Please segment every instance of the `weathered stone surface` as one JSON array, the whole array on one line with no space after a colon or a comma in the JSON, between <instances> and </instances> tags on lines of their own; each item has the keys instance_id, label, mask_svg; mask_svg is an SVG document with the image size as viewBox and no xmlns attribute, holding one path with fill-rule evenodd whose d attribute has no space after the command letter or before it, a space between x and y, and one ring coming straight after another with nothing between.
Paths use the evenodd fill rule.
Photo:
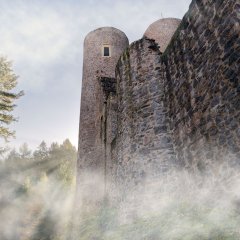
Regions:
<instances>
[{"instance_id":1,"label":"weathered stone surface","mask_svg":"<svg viewBox=\"0 0 240 240\"><path fill-rule=\"evenodd\" d=\"M106 121L105 117L106 105L106 99L115 88L114 82L115 72L115 67L120 56L124 50L128 45L128 40L125 34L119 30L111 27L105 27L94 30L86 36L84 43L83 75L82 82L81 107L80 115L78 156L77 179L77 197L78 201L91 202L91 201L96 202L102 199L104 192L104 185L106 169L105 159L106 137ZM110 46L111 57L103 57L103 46L106 45Z\"/></svg>"},{"instance_id":2,"label":"weathered stone surface","mask_svg":"<svg viewBox=\"0 0 240 240\"><path fill-rule=\"evenodd\" d=\"M169 43L171 39L178 27L181 21L180 19L172 18L166 18L158 20L150 25L146 31L145 30L144 36L150 39L154 39L158 44L160 47L160 51L163 52L164 52ZM149 48L153 48L153 44L152 47L150 44ZM157 48L157 46L154 46L154 48Z\"/></svg>"},{"instance_id":3,"label":"weathered stone surface","mask_svg":"<svg viewBox=\"0 0 240 240\"><path fill-rule=\"evenodd\" d=\"M110 195L115 196L116 184L122 195L127 191L132 191L134 186L143 184L147 179L158 178L166 174L173 167L184 167L192 170L207 171L209 166L214 162L224 162L232 166L240 166L240 86L239 82L240 70L240 25L239 4L237 0L227 1L194 0L163 55L157 43L157 37L161 37L163 33L155 29L156 41L145 37L131 44L123 53L117 63L117 59L127 44L126 38L117 34L109 35L109 39L113 38L112 43L121 46L113 60L106 59L104 63L93 54L84 61L84 69L82 103L80 125L79 157L78 166L80 175L82 169L92 165L94 169L104 169L106 188ZM96 49L100 46L96 38L103 38L101 34L88 39L86 43L86 49ZM116 71L114 77L114 69L116 64Z\"/></svg>"},{"instance_id":4,"label":"weathered stone surface","mask_svg":"<svg viewBox=\"0 0 240 240\"><path fill-rule=\"evenodd\" d=\"M239 141L235 136L235 132L239 129L239 121L240 117L239 106L240 95L238 91L240 71L236 64L239 61L240 45L238 41L240 32L239 30L240 16L236 9L237 1L220 1L208 1L202 5L199 1L193 1L178 30L163 56L163 62L167 67L167 71L166 75L168 84L169 102L169 109L171 117L171 128L174 132L174 147L179 161L188 162L187 153L189 149L194 160L191 164L192 168L196 168L200 161L204 164L209 161L231 161L238 151ZM208 144L208 150L212 154L205 157L206 148L203 146ZM217 10L208 15L209 9L215 9Z\"/></svg>"},{"instance_id":5,"label":"weathered stone surface","mask_svg":"<svg viewBox=\"0 0 240 240\"><path fill-rule=\"evenodd\" d=\"M131 44L121 57L116 68L118 117L117 122L118 133L116 137L116 144L112 150L117 154L113 160L116 164L112 171L117 183L124 181L122 185L127 187L136 182L136 178L141 179L140 173L144 170L144 176L161 176L162 172L172 166L180 166L203 171L209 163L216 161L236 161L236 157L239 156L239 131L240 119L239 68L235 65L239 60L240 44L236 42L239 37L239 28L234 28L235 24L239 26L240 20L232 17L236 12L236 0L229 3L224 0L220 6L218 2L210 2L203 4L197 1L193 1L188 12L185 16L167 49L162 56L153 40L145 38ZM210 7L218 10L212 14L208 13ZM131 171L135 172L133 181Z\"/></svg>"},{"instance_id":6,"label":"weathered stone surface","mask_svg":"<svg viewBox=\"0 0 240 240\"><path fill-rule=\"evenodd\" d=\"M143 184L146 178L150 181L150 178L158 176L175 165L176 161L172 141L173 143L172 135L170 131L170 123L165 91L166 82L166 78L164 77L165 67L160 60L161 54L156 43L152 40L144 38L131 44L125 51L119 60L116 70L117 90L116 88L117 112L117 127L116 144L109 150L117 153L112 160L115 164L112 170L113 182L125 192L133 189L136 184Z\"/></svg>"},{"instance_id":7,"label":"weathered stone surface","mask_svg":"<svg viewBox=\"0 0 240 240\"><path fill-rule=\"evenodd\" d=\"M110 93L116 93L116 79L114 78L104 77L100 77L100 81L103 89L102 88L105 98L107 99Z\"/></svg>"}]
</instances>

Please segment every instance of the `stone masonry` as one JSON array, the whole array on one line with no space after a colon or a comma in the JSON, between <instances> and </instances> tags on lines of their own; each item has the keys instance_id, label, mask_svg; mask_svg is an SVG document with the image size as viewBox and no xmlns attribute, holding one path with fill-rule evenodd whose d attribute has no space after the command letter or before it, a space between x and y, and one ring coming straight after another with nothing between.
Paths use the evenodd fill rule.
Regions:
<instances>
[{"instance_id":1,"label":"stone masonry","mask_svg":"<svg viewBox=\"0 0 240 240\"><path fill-rule=\"evenodd\" d=\"M111 27L104 27L91 32L87 35L84 41L83 79L82 82L81 107L79 134L79 148L77 172L77 201L79 201L79 205L87 202L99 202L104 194L106 165L105 158L105 141L104 126L106 123L104 117L106 109L106 100L108 96L108 92L111 92L112 86L111 82L115 75L114 73L116 64L121 54L128 45L128 40L125 34L119 30ZM103 57L103 46L110 46L110 57Z\"/></svg>"},{"instance_id":2,"label":"stone masonry","mask_svg":"<svg viewBox=\"0 0 240 240\"><path fill-rule=\"evenodd\" d=\"M175 32L179 25L181 21L180 19L172 18L166 18L156 21L150 25L146 31L145 30L144 36L150 39L154 39L158 44L160 47L161 45L161 52L164 52L168 45L171 38Z\"/></svg>"},{"instance_id":3,"label":"stone masonry","mask_svg":"<svg viewBox=\"0 0 240 240\"><path fill-rule=\"evenodd\" d=\"M105 191L115 197L115 185L123 192L154 178L160 178L171 169L184 167L192 171L208 171L213 163L218 162L224 166L240 166L240 86L239 82L240 70L240 4L238 0L193 0L188 11L178 27L174 20L176 30L173 36L168 35L168 45L165 52L161 45L161 38L164 34L164 29L158 27L162 21L158 21L150 27L159 31L159 39L151 39L156 33L147 35L147 30L143 38L127 46L127 40L123 40L124 43L117 54L120 58L117 63L117 55L112 63L111 70L115 68L115 73L99 75L100 83L94 78L89 82L83 76L82 105L81 109L78 172L79 176L96 157L100 165L104 165L104 175ZM101 97L84 103L85 99L97 91ZM90 63L93 69L98 62L93 58L90 62L84 61L85 70ZM88 112L86 108L94 108L98 110ZM98 65L96 69L100 69L102 65ZM79 178L78 186L82 186ZM93 44L97 39L92 39ZM101 155L96 155L97 150ZM90 129L94 129L94 135ZM94 171L98 168L94 165Z\"/></svg>"}]
</instances>

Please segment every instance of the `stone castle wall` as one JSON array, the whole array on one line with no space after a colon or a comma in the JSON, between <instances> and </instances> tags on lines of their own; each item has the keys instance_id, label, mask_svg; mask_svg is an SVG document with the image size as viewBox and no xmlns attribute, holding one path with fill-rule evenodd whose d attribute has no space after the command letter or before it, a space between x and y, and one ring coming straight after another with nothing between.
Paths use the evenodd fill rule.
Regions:
<instances>
[{"instance_id":1,"label":"stone castle wall","mask_svg":"<svg viewBox=\"0 0 240 240\"><path fill-rule=\"evenodd\" d=\"M227 165L240 164L240 87L239 83L240 43L239 35L240 31L240 20L239 13L240 5L235 1L193 1L188 12L183 19L178 29L165 52L161 54L156 43L152 40L144 38L130 45L121 57L116 67L116 95L112 96L112 102L114 98L114 115L111 114L113 109L109 102L109 113L106 118L114 119L114 137L108 139L108 161L111 165L109 176L120 186L126 189L143 182L146 177L160 176L173 166L189 168L193 170L207 171L211 164L217 161ZM108 131L112 131L111 126Z\"/></svg>"},{"instance_id":2,"label":"stone castle wall","mask_svg":"<svg viewBox=\"0 0 240 240\"><path fill-rule=\"evenodd\" d=\"M117 92L115 99L117 103L117 128L115 138L111 144L111 151L117 153L112 158L114 176L118 185L124 187L129 188L129 184L137 185L146 179L149 179L167 171L170 165L176 165L176 160L173 151L173 140L170 131L170 120L168 116L166 100L165 101L164 86L166 85L164 76L165 68L160 61L160 52L157 44L152 40L144 38L130 45L119 60L116 70ZM111 110L108 117L111 117Z\"/></svg>"},{"instance_id":3,"label":"stone castle wall","mask_svg":"<svg viewBox=\"0 0 240 240\"><path fill-rule=\"evenodd\" d=\"M240 8L239 1L235 0L228 1L224 0L212 1L207 0L199 1L197 0L192 2L189 12L185 16L176 34L162 58L162 62L166 67L166 77L168 85L168 107L171 120L171 131L173 132L175 149L178 161L190 168L196 168L200 170L207 169L209 165L214 162L227 161L231 164L240 163L240 89L239 81L240 75Z\"/></svg>"},{"instance_id":4,"label":"stone castle wall","mask_svg":"<svg viewBox=\"0 0 240 240\"><path fill-rule=\"evenodd\" d=\"M123 44L118 54L127 47L117 63L117 58L114 58L116 69L115 77L112 62L110 74L99 74L100 79L95 77L96 72L101 68L101 64L95 69L96 60L94 56L88 61L84 62L85 69L89 66L94 69L94 76L91 69L84 70L82 104L80 126L80 132L78 169L80 174L82 170L92 165L95 170L100 163L107 191L113 195L117 185L121 192L142 184L146 179L159 178L173 168L185 167L194 170L207 171L212 163L218 162L227 165L240 165L240 86L239 82L240 70L240 5L238 0L193 0L188 11L163 54L155 41L145 37L133 43L128 47ZM96 40L92 39L90 46L96 45ZM92 132L94 128L93 138L88 139ZM88 114L91 108L96 109ZM117 43L115 37L112 44ZM104 69L108 69L107 64Z\"/></svg>"}]
</instances>

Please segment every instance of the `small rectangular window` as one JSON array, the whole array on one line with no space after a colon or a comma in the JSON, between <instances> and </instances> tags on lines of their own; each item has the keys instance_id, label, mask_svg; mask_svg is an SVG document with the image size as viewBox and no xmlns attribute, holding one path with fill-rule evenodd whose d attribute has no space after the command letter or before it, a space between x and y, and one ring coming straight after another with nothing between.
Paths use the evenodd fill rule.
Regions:
<instances>
[{"instance_id":1,"label":"small rectangular window","mask_svg":"<svg viewBox=\"0 0 240 240\"><path fill-rule=\"evenodd\" d=\"M109 56L110 54L109 47L104 47L104 56Z\"/></svg>"},{"instance_id":2,"label":"small rectangular window","mask_svg":"<svg viewBox=\"0 0 240 240\"><path fill-rule=\"evenodd\" d=\"M110 47L108 46L104 46L103 49L103 56L105 57L109 57L110 55Z\"/></svg>"}]
</instances>

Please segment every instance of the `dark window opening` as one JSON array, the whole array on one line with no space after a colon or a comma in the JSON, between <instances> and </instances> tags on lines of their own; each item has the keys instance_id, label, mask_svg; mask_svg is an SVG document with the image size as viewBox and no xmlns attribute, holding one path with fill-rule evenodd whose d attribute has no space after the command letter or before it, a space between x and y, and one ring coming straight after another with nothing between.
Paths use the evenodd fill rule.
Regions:
<instances>
[{"instance_id":1,"label":"dark window opening","mask_svg":"<svg viewBox=\"0 0 240 240\"><path fill-rule=\"evenodd\" d=\"M110 48L108 47L104 47L103 56L110 56Z\"/></svg>"}]
</instances>

